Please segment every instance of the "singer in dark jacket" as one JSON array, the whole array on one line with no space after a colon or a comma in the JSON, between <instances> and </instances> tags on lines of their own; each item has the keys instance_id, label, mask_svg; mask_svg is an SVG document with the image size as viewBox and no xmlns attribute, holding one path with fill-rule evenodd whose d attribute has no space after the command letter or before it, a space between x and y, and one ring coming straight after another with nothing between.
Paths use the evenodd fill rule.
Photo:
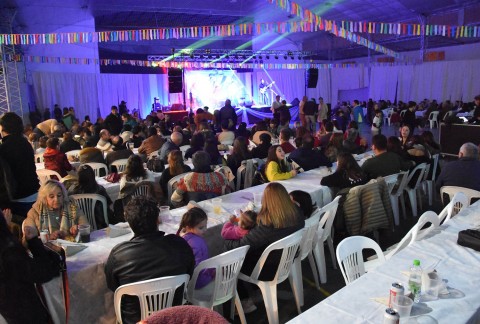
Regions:
<instances>
[{"instance_id":1,"label":"singer in dark jacket","mask_svg":"<svg viewBox=\"0 0 480 324\"><path fill-rule=\"evenodd\" d=\"M108 288L114 292L120 285L167 276L186 274L192 275L195 263L193 252L187 242L181 237L174 235L168 235L158 230L158 216L159 212L156 202L140 195L132 199L125 208L124 215L134 233L134 237L129 241L121 243L113 248L106 263L105 272ZM137 323L140 319L140 310L138 298L124 295L121 306L123 323ZM175 293L173 305L181 305L183 292L181 288Z\"/></svg>"}]
</instances>

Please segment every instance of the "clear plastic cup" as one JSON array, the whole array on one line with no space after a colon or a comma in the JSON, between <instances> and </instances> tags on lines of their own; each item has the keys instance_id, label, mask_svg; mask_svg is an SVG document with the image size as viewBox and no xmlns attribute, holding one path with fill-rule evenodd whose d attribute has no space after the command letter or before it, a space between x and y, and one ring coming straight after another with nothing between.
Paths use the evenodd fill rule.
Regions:
<instances>
[{"instance_id":1,"label":"clear plastic cup","mask_svg":"<svg viewBox=\"0 0 480 324\"><path fill-rule=\"evenodd\" d=\"M86 243L90 242L90 225L88 224L81 224L83 225L78 225L78 229L80 236L80 240L82 243Z\"/></svg>"},{"instance_id":2,"label":"clear plastic cup","mask_svg":"<svg viewBox=\"0 0 480 324\"><path fill-rule=\"evenodd\" d=\"M170 206L160 206L160 214L159 216L162 223L167 223L171 221Z\"/></svg>"},{"instance_id":3,"label":"clear plastic cup","mask_svg":"<svg viewBox=\"0 0 480 324\"><path fill-rule=\"evenodd\" d=\"M262 202L262 200L263 192L259 192L261 193L253 193L254 198L254 202L255 206L260 206Z\"/></svg>"},{"instance_id":4,"label":"clear plastic cup","mask_svg":"<svg viewBox=\"0 0 480 324\"><path fill-rule=\"evenodd\" d=\"M401 320L409 317L410 315L413 304L413 300L410 298L406 296L399 296L394 300L392 302L392 308L399 314L401 322L406 322Z\"/></svg>"},{"instance_id":5,"label":"clear plastic cup","mask_svg":"<svg viewBox=\"0 0 480 324\"><path fill-rule=\"evenodd\" d=\"M423 285L422 290L422 291L426 296L426 298L430 300L434 300L438 299L438 296L439 292L443 287L443 281L436 273L432 272L431 273L425 274L423 275L422 280Z\"/></svg>"},{"instance_id":6,"label":"clear plastic cup","mask_svg":"<svg viewBox=\"0 0 480 324\"><path fill-rule=\"evenodd\" d=\"M222 200L221 198L215 198L213 199L212 200L213 210L214 214L218 215L221 214L221 210Z\"/></svg>"}]
</instances>

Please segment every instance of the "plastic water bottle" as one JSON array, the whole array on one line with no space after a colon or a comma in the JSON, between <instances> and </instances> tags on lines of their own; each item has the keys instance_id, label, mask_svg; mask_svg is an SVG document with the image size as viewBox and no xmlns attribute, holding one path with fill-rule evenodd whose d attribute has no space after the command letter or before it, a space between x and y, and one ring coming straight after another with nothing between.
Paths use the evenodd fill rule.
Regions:
<instances>
[{"instance_id":1,"label":"plastic water bottle","mask_svg":"<svg viewBox=\"0 0 480 324\"><path fill-rule=\"evenodd\" d=\"M418 260L413 260L413 265L410 270L410 274L408 283L410 291L411 291L414 297L414 302L419 304L420 300L422 281L422 269L420 265L420 261Z\"/></svg>"}]
</instances>

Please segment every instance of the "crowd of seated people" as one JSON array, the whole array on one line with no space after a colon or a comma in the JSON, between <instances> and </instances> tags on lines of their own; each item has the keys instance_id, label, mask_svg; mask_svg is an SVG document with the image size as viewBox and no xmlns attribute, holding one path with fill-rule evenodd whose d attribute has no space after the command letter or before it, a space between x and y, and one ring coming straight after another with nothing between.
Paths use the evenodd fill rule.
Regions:
<instances>
[{"instance_id":1,"label":"crowd of seated people","mask_svg":"<svg viewBox=\"0 0 480 324\"><path fill-rule=\"evenodd\" d=\"M214 171L216 166L227 165L235 176L243 161L255 158L266 160L262 170L269 184L265 189L261 209L257 217L245 214L245 221L250 220L249 226L239 223L242 235L225 243L227 249L254 243L256 247L249 250L244 266L245 272L251 270L263 250L268 244L293 232L303 226L303 220L311 215L314 206L308 194L293 192L288 196L286 189L274 181L294 178L301 170L306 171L337 162L336 172L322 178L321 184L330 187L336 191L364 184L370 180L408 170L423 162L432 163L432 156L442 151L429 130L419 134L418 129L432 111L439 111L445 115L450 111L473 111L472 123L476 123L480 114L480 97L476 97L473 105L445 102L438 104L434 101L401 103L388 115L394 120L394 114L405 111L403 119L399 116L400 136L388 138L381 134L381 129L372 137L371 148L375 155L359 166L353 155L365 152L368 146L366 140L359 135L359 123L375 124L382 115L377 112L394 106L386 101L362 103L354 100L354 106L340 104L329 112L322 100L317 113L291 129L285 118L259 120L250 132L244 121L238 125L235 112L229 101L217 114L211 114L204 108L178 122L171 122L168 114L152 113L144 119L124 112L120 115L115 105L106 119L98 118L94 124L87 117L83 122L77 119L73 110L67 109L66 115L71 115L72 125L64 125L61 118L47 118L33 127L24 127L22 119L14 113L6 113L0 117L2 141L0 145L0 164L2 168L0 186L0 210L18 224L24 223L24 244L28 244L39 263L43 256L35 251L36 239L40 231L48 230L51 239L72 237L78 233L78 225L89 223L86 217L70 198L70 194L95 193L106 197L108 220L127 220L136 235L132 241L113 250L105 271L109 288L113 290L123 283L132 282L130 275L137 272L136 268L159 258L171 258L177 251L155 251L160 242L167 241L175 245L182 254L178 262L178 273L192 273L194 266L200 262L190 253L201 241L204 219L186 224L181 235L187 240L193 236L196 243L180 241L157 231L158 211L156 206L161 201L169 201L175 207L186 205L189 200L199 200L219 196L228 191L228 179L223 173ZM155 182L153 172L145 169L144 162L156 156L169 166L162 172L159 182L161 198L154 191L151 197L139 197L126 201L121 217L115 216L112 210L113 203L105 189L97 183L93 169L84 163L96 162L110 165L116 160L129 158L119 181L120 199L129 196L141 181ZM459 161L440 170L437 185L459 185L478 190L478 147L468 142L459 151ZM34 153L43 155L44 168L57 171L62 179L48 181L40 188L35 169ZM151 248L152 255L146 256L131 252L135 242ZM171 178L186 173L168 198L168 183ZM116 269L116 261L133 260L138 263L130 269ZM40 278L27 278L26 290L34 283L50 279L54 274L46 273ZM239 285L239 293L250 310L254 308L248 298L248 292ZM125 317L137 318L136 304L132 303L126 310ZM0 238L23 253L9 235ZM107 226L102 215L95 215L98 228ZM79 150L78 159L65 155L71 150ZM81 166L75 171L71 162L80 162ZM190 158L193 164L193 170L184 161ZM138 154L133 154L129 144L138 149ZM0 226L2 231L6 228L1 215ZM186 145L190 146L184 154L181 147ZM426 111L422 117L418 117L417 111ZM138 219L148 215L148 222ZM31 301L32 310L38 301ZM363 107L367 108L367 114L363 115ZM320 125L317 133L315 121ZM221 153L226 148L230 153ZM40 317L43 313L36 309Z\"/></svg>"}]
</instances>

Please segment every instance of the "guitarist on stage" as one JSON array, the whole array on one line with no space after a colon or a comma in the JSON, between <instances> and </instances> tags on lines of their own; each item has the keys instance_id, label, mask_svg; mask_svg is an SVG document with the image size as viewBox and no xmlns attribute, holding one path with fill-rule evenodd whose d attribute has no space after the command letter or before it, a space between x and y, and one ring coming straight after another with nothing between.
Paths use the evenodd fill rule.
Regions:
<instances>
[{"instance_id":1,"label":"guitarist on stage","mask_svg":"<svg viewBox=\"0 0 480 324\"><path fill-rule=\"evenodd\" d=\"M261 104L262 103L266 105L269 105L269 101L267 92L272 86L275 82L273 82L267 85L266 83L265 85L265 80L263 79L261 79L259 87L260 97Z\"/></svg>"}]
</instances>

